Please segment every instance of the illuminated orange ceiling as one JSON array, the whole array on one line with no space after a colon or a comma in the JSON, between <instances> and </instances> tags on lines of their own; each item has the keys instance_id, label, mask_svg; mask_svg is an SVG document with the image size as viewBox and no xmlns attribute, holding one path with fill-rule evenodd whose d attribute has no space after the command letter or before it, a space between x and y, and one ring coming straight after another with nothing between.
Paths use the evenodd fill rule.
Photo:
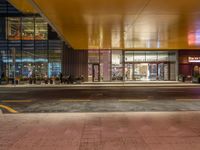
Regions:
<instances>
[{"instance_id":1,"label":"illuminated orange ceiling","mask_svg":"<svg viewBox=\"0 0 200 150\"><path fill-rule=\"evenodd\" d=\"M161 0L47 0L10 0L10 2L25 13L26 8L35 12L33 8L36 10L45 17L61 36L66 41L75 49L196 49L200 48L200 0L169 0L165 1ZM25 3L30 6L34 6L32 8L26 7L24 8Z\"/></svg>"},{"instance_id":2,"label":"illuminated orange ceiling","mask_svg":"<svg viewBox=\"0 0 200 150\"><path fill-rule=\"evenodd\" d=\"M31 4L26 0L8 0L11 4L17 8L24 13L37 13L37 12Z\"/></svg>"}]
</instances>

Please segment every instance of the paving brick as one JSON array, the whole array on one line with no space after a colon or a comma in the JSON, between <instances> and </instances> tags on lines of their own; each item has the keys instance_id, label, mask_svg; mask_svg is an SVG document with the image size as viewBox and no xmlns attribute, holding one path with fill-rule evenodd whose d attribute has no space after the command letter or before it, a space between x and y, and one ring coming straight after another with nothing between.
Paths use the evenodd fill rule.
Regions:
<instances>
[{"instance_id":1,"label":"paving brick","mask_svg":"<svg viewBox=\"0 0 200 150\"><path fill-rule=\"evenodd\" d=\"M199 150L200 148L200 125L200 112L134 112L130 113L55 113L47 114L49 113L39 114L4 114L0 121L1 125L0 130L0 150Z\"/></svg>"}]
</instances>

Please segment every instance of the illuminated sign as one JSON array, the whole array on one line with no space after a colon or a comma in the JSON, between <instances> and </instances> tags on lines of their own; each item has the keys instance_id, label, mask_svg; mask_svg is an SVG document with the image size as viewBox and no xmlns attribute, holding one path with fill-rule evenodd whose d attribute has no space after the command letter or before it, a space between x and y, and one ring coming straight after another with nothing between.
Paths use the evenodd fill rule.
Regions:
<instances>
[{"instance_id":1,"label":"illuminated sign","mask_svg":"<svg viewBox=\"0 0 200 150\"><path fill-rule=\"evenodd\" d=\"M191 62L200 63L200 56L196 56L198 57L188 57L188 62Z\"/></svg>"},{"instance_id":2,"label":"illuminated sign","mask_svg":"<svg viewBox=\"0 0 200 150\"><path fill-rule=\"evenodd\" d=\"M189 46L200 46L200 32L199 31L197 32L190 32L188 35L188 42Z\"/></svg>"}]
</instances>

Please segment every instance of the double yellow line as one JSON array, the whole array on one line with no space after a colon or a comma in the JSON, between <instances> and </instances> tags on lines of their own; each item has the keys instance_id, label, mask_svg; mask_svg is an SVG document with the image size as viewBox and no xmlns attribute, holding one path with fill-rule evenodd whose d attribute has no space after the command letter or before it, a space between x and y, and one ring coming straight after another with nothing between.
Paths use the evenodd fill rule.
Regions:
<instances>
[{"instance_id":1,"label":"double yellow line","mask_svg":"<svg viewBox=\"0 0 200 150\"><path fill-rule=\"evenodd\" d=\"M31 100L3 100L0 102L5 103L29 103L33 101ZM18 111L17 111L12 108L8 106L6 106L1 104L0 107L0 109L4 109L11 113L18 113Z\"/></svg>"},{"instance_id":2,"label":"double yellow line","mask_svg":"<svg viewBox=\"0 0 200 150\"><path fill-rule=\"evenodd\" d=\"M1 110L2 109L5 109L11 113L18 113L18 112L10 107L4 105L0 105Z\"/></svg>"}]
</instances>

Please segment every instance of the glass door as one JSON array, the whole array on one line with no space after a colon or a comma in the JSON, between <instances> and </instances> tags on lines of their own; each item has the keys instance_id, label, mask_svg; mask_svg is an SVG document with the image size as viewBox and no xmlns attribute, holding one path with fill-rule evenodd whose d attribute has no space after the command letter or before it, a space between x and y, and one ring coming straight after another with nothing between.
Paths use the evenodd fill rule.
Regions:
<instances>
[{"instance_id":1,"label":"glass door","mask_svg":"<svg viewBox=\"0 0 200 150\"><path fill-rule=\"evenodd\" d=\"M163 81L164 79L164 63L160 63L159 65L158 63L158 80Z\"/></svg>"},{"instance_id":2,"label":"glass door","mask_svg":"<svg viewBox=\"0 0 200 150\"><path fill-rule=\"evenodd\" d=\"M125 80L128 81L133 80L133 64L125 64Z\"/></svg>"},{"instance_id":3,"label":"glass door","mask_svg":"<svg viewBox=\"0 0 200 150\"><path fill-rule=\"evenodd\" d=\"M157 80L157 64L151 63L149 64L148 65L148 80Z\"/></svg>"},{"instance_id":4,"label":"glass door","mask_svg":"<svg viewBox=\"0 0 200 150\"><path fill-rule=\"evenodd\" d=\"M93 72L93 82L99 82L100 80L100 68L99 64L93 64L93 70L92 68Z\"/></svg>"},{"instance_id":5,"label":"glass door","mask_svg":"<svg viewBox=\"0 0 200 150\"><path fill-rule=\"evenodd\" d=\"M162 63L158 64L158 79L162 81L168 81L169 79L169 67L167 66L170 66L166 63Z\"/></svg>"},{"instance_id":6,"label":"glass door","mask_svg":"<svg viewBox=\"0 0 200 150\"><path fill-rule=\"evenodd\" d=\"M167 81L169 80L169 64L167 63L165 64L164 65L164 80Z\"/></svg>"},{"instance_id":7,"label":"glass door","mask_svg":"<svg viewBox=\"0 0 200 150\"><path fill-rule=\"evenodd\" d=\"M140 63L138 64L134 64L134 80L145 81L143 80L148 80L148 63Z\"/></svg>"}]
</instances>

